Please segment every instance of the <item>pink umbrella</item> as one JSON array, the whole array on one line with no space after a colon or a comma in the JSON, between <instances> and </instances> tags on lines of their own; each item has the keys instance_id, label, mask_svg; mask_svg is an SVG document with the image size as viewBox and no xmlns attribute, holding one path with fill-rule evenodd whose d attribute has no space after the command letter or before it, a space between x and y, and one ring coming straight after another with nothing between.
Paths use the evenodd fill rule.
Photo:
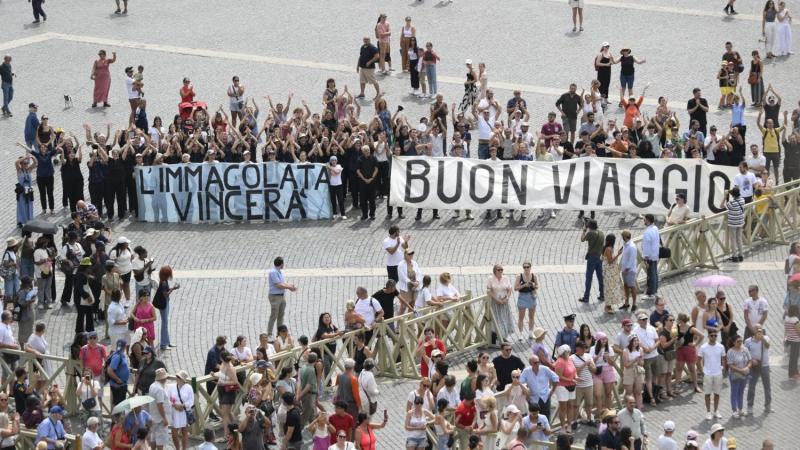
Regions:
<instances>
[{"instance_id":1,"label":"pink umbrella","mask_svg":"<svg viewBox=\"0 0 800 450\"><path fill-rule=\"evenodd\" d=\"M727 287L734 286L737 284L736 280L730 277L722 275L711 275L703 277L697 279L693 282L693 286L696 287L712 288L717 289L720 287Z\"/></svg>"}]
</instances>

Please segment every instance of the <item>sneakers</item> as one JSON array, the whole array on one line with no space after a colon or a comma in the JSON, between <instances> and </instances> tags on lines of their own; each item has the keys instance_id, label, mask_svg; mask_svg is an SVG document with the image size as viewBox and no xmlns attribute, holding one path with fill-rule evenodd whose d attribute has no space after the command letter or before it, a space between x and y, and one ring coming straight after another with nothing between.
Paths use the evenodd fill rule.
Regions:
<instances>
[{"instance_id":1,"label":"sneakers","mask_svg":"<svg viewBox=\"0 0 800 450\"><path fill-rule=\"evenodd\" d=\"M722 417L722 415L718 412L720 411L715 411L714 416L716 418L721 419Z\"/></svg>"},{"instance_id":2,"label":"sneakers","mask_svg":"<svg viewBox=\"0 0 800 450\"><path fill-rule=\"evenodd\" d=\"M709 411L706 415L706 420L710 421L711 420L714 418L714 414L713 413Z\"/></svg>"},{"instance_id":3,"label":"sneakers","mask_svg":"<svg viewBox=\"0 0 800 450\"><path fill-rule=\"evenodd\" d=\"M582 298L584 297L580 298L579 297L578 301L583 303L587 303L590 301L586 298Z\"/></svg>"},{"instance_id":4,"label":"sneakers","mask_svg":"<svg viewBox=\"0 0 800 450\"><path fill-rule=\"evenodd\" d=\"M341 221L342 220L346 220L348 219L346 215L341 215L343 216L340 216Z\"/></svg>"},{"instance_id":5,"label":"sneakers","mask_svg":"<svg viewBox=\"0 0 800 450\"><path fill-rule=\"evenodd\" d=\"M739 419L740 417L740 412L738 411L734 411L732 414L732 418L735 419Z\"/></svg>"}]
</instances>

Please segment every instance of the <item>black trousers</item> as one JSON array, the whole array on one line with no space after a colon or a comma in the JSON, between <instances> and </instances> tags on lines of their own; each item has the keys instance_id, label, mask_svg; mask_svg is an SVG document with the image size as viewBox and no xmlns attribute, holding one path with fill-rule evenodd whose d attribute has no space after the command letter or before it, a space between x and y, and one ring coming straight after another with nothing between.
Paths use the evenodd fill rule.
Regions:
<instances>
[{"instance_id":1,"label":"black trousers","mask_svg":"<svg viewBox=\"0 0 800 450\"><path fill-rule=\"evenodd\" d=\"M360 203L359 202L360 182L354 170L351 172L342 172L347 175L343 177L343 181L345 185L346 183L346 188L345 192L350 192L353 208L358 208Z\"/></svg>"},{"instance_id":2,"label":"black trousers","mask_svg":"<svg viewBox=\"0 0 800 450\"><path fill-rule=\"evenodd\" d=\"M390 164L388 160L384 162L378 162L379 176L378 178L379 184L378 192L383 196L388 196L390 187L389 183L390 177Z\"/></svg>"},{"instance_id":3,"label":"black trousers","mask_svg":"<svg viewBox=\"0 0 800 450\"><path fill-rule=\"evenodd\" d=\"M395 282L399 281L398 268L398 266L387 266L387 272L388 278L394 280Z\"/></svg>"},{"instance_id":4,"label":"black trousers","mask_svg":"<svg viewBox=\"0 0 800 450\"><path fill-rule=\"evenodd\" d=\"M102 282L91 279L87 281L93 296L96 299L100 299L101 292L102 288L101 283ZM100 302L96 300L91 307L94 314L97 319L104 320L104 311L100 307Z\"/></svg>"},{"instance_id":5,"label":"black trousers","mask_svg":"<svg viewBox=\"0 0 800 450\"><path fill-rule=\"evenodd\" d=\"M62 304L68 304L72 297L73 291L73 287L74 275L73 273L69 273L65 275L64 285L62 291L61 298L60 300Z\"/></svg>"},{"instance_id":6,"label":"black trousers","mask_svg":"<svg viewBox=\"0 0 800 450\"><path fill-rule=\"evenodd\" d=\"M344 185L338 185L336 186L329 186L329 192L332 210L332 214L337 215L335 214L345 215L344 192Z\"/></svg>"},{"instance_id":7,"label":"black trousers","mask_svg":"<svg viewBox=\"0 0 800 450\"><path fill-rule=\"evenodd\" d=\"M77 304L77 317L75 329L76 334L86 331L87 332L94 331L94 326L93 311L92 306L88 306ZM80 303L78 300L76 303Z\"/></svg>"},{"instance_id":8,"label":"black trousers","mask_svg":"<svg viewBox=\"0 0 800 450\"><path fill-rule=\"evenodd\" d=\"M417 67L416 61L410 63L409 71L410 75L410 80L411 88L417 91L420 87L419 73Z\"/></svg>"},{"instance_id":9,"label":"black trousers","mask_svg":"<svg viewBox=\"0 0 800 450\"><path fill-rule=\"evenodd\" d=\"M43 0L32 0L31 3L32 3L33 13L35 20L38 21L40 20L40 16L45 20L48 18L42 7Z\"/></svg>"},{"instance_id":10,"label":"black trousers","mask_svg":"<svg viewBox=\"0 0 800 450\"><path fill-rule=\"evenodd\" d=\"M126 178L127 200L127 208L134 216L138 217L138 199L136 191L135 179L132 174Z\"/></svg>"},{"instance_id":11,"label":"black trousers","mask_svg":"<svg viewBox=\"0 0 800 450\"><path fill-rule=\"evenodd\" d=\"M127 395L127 386L123 386L117 387L110 386L112 402L112 408L126 399Z\"/></svg>"},{"instance_id":12,"label":"black trousers","mask_svg":"<svg viewBox=\"0 0 800 450\"><path fill-rule=\"evenodd\" d=\"M62 206L69 206L71 212L76 211L76 205L79 200L84 200L84 194L83 192L84 188L83 179L78 181L65 183L64 182L62 198Z\"/></svg>"},{"instance_id":13,"label":"black trousers","mask_svg":"<svg viewBox=\"0 0 800 450\"><path fill-rule=\"evenodd\" d=\"M108 217L109 219L113 218L115 210L114 207L114 201L116 200L118 216L120 219L124 218L126 211L126 186L124 180L120 180L119 182L109 183L105 183L105 193L104 193L106 208L108 212Z\"/></svg>"},{"instance_id":14,"label":"black trousers","mask_svg":"<svg viewBox=\"0 0 800 450\"><path fill-rule=\"evenodd\" d=\"M54 211L54 176L49 176L45 177L37 176L37 184L40 197L41 205L43 211L49 209Z\"/></svg>"},{"instance_id":15,"label":"black trousers","mask_svg":"<svg viewBox=\"0 0 800 450\"><path fill-rule=\"evenodd\" d=\"M95 183L89 183L89 187L90 201L96 208L100 217L104 216L103 215L103 209L105 193L105 183L101 182Z\"/></svg>"},{"instance_id":16,"label":"black trousers","mask_svg":"<svg viewBox=\"0 0 800 450\"><path fill-rule=\"evenodd\" d=\"M360 189L360 202L362 214L362 218L369 216L370 217L375 217L376 201L375 183L363 183L362 181Z\"/></svg>"}]
</instances>

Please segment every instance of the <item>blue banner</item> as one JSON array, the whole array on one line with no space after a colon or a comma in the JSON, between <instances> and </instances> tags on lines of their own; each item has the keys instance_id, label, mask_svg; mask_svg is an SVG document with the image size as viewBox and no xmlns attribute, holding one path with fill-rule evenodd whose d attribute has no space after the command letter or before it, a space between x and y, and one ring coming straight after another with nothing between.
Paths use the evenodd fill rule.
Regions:
<instances>
[{"instance_id":1,"label":"blue banner","mask_svg":"<svg viewBox=\"0 0 800 450\"><path fill-rule=\"evenodd\" d=\"M268 162L264 163L194 163L146 166L136 167L135 177L137 190L139 220L149 222L198 223L316 219L328 219L332 217L329 193L329 178L324 164L293 164Z\"/></svg>"}]
</instances>

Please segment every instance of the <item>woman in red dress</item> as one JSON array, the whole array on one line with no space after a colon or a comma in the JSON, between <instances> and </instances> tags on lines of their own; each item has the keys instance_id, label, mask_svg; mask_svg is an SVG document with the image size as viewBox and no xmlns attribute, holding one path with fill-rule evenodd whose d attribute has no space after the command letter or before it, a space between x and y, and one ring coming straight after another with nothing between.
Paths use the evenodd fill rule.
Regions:
<instances>
[{"instance_id":1,"label":"woman in red dress","mask_svg":"<svg viewBox=\"0 0 800 450\"><path fill-rule=\"evenodd\" d=\"M108 94L110 89L111 79L109 65L116 62L116 53L112 51L112 59L106 59L106 50L100 50L98 54L99 58L93 64L90 78L94 81L93 101L92 105L93 109L97 104L102 102L104 107L109 107L108 98Z\"/></svg>"},{"instance_id":2,"label":"woman in red dress","mask_svg":"<svg viewBox=\"0 0 800 450\"><path fill-rule=\"evenodd\" d=\"M180 89L179 93L181 97L181 103L193 103L195 94L194 90L189 78L185 77L183 80L183 85Z\"/></svg>"}]
</instances>

